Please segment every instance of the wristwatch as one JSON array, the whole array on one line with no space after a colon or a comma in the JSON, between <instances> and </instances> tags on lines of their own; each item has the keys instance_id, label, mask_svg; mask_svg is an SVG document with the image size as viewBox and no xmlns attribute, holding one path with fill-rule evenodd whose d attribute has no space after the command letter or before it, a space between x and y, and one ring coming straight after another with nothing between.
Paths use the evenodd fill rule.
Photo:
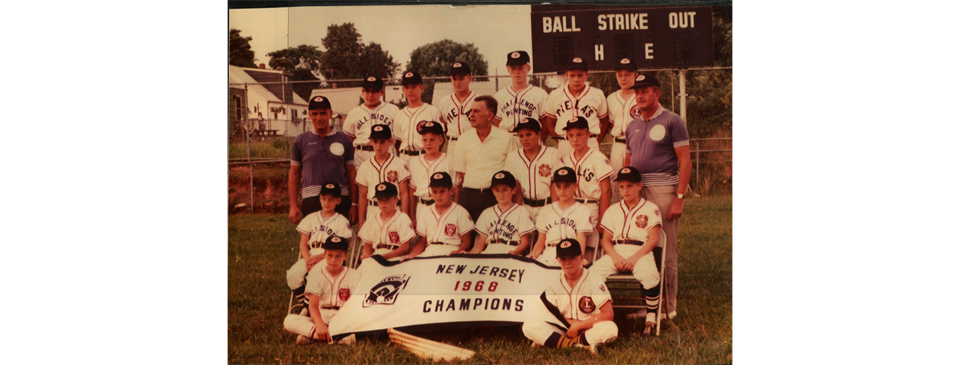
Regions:
<instances>
[{"instance_id":1,"label":"wristwatch","mask_svg":"<svg viewBox=\"0 0 960 365\"><path fill-rule=\"evenodd\" d=\"M679 194L679 193L675 196L679 199L683 199L684 197L684 195L683 194Z\"/></svg>"}]
</instances>

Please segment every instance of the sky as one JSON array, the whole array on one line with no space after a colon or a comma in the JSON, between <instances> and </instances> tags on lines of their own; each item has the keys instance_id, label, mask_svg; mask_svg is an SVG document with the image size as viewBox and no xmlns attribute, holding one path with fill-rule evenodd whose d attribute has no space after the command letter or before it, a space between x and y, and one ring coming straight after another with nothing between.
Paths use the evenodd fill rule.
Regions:
<instances>
[{"instance_id":1,"label":"sky","mask_svg":"<svg viewBox=\"0 0 960 365\"><path fill-rule=\"evenodd\" d=\"M379 43L404 69L414 49L425 44L447 39L462 43L471 43L475 45L488 63L489 74L506 74L505 66L507 53L517 50L531 51L530 5L484 5L464 6L436 5L401 6L353 6L272 8L266 9L230 9L229 14L229 28L240 29L243 37L254 37L250 43L255 55L257 64L269 62L268 53L278 50L303 44L314 45L323 50L322 42L328 26L336 24L353 23L365 44L372 42Z\"/></svg>"}]
</instances>

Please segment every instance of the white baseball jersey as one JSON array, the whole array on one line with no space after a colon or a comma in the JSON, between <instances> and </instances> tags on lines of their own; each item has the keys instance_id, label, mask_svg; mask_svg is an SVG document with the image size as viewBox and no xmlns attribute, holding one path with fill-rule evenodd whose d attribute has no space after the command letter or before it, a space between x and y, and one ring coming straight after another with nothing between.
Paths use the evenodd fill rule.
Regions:
<instances>
[{"instance_id":1,"label":"white baseball jersey","mask_svg":"<svg viewBox=\"0 0 960 365\"><path fill-rule=\"evenodd\" d=\"M541 209L536 221L536 227L538 231L546 234L546 245L555 245L563 239L569 238L576 239L578 232L593 232L596 222L591 218L591 214L588 208L583 204L576 202L565 210L560 209L559 202L555 202Z\"/></svg>"},{"instance_id":2,"label":"white baseball jersey","mask_svg":"<svg viewBox=\"0 0 960 365\"><path fill-rule=\"evenodd\" d=\"M488 249L491 241L498 240L519 242L522 235L525 235L535 230L534 219L523 205L515 204L504 211L500 209L499 205L495 205L484 210L478 218L475 230L488 238Z\"/></svg>"},{"instance_id":3,"label":"white baseball jersey","mask_svg":"<svg viewBox=\"0 0 960 365\"><path fill-rule=\"evenodd\" d=\"M604 282L604 278L590 273L589 269L584 269L581 277L576 284L571 286L564 277L562 271L548 285L545 291L547 300L557 307L565 318L570 318L580 321L586 320L600 313L600 307L607 302L613 302L609 292Z\"/></svg>"},{"instance_id":4,"label":"white baseball jersey","mask_svg":"<svg viewBox=\"0 0 960 365\"><path fill-rule=\"evenodd\" d=\"M307 283L305 289L305 293L318 295L322 321L328 324L338 310L329 307L342 307L355 291L361 276L359 272L348 267L344 267L342 271L336 276L331 275L326 269L326 265L318 265L307 275Z\"/></svg>"},{"instance_id":5,"label":"white baseball jersey","mask_svg":"<svg viewBox=\"0 0 960 365\"><path fill-rule=\"evenodd\" d=\"M458 177L453 170L452 165L452 160L445 153L441 153L440 157L432 161L427 161L425 154L411 159L409 167L410 171L410 186L415 188L414 196L418 198L427 199L433 199L429 190L430 177L435 173L440 172L447 172L452 178L454 187L459 185Z\"/></svg>"},{"instance_id":6,"label":"white baseball jersey","mask_svg":"<svg viewBox=\"0 0 960 365\"><path fill-rule=\"evenodd\" d=\"M619 203L611 206L607 209L600 223L601 227L612 232L612 236L614 240L633 240L646 242L648 238L648 231L655 226L662 225L662 218L659 208L653 203L641 197L639 203L632 208L628 207L624 200Z\"/></svg>"},{"instance_id":7,"label":"white baseball jersey","mask_svg":"<svg viewBox=\"0 0 960 365\"><path fill-rule=\"evenodd\" d=\"M356 183L360 186L367 188L367 200L373 200L375 194L374 187L383 182L390 182L397 186L398 190L401 183L410 178L410 171L403 160L393 155L390 155L384 163L378 163L376 157L372 157L361 165L356 173Z\"/></svg>"},{"instance_id":8,"label":"white baseball jersey","mask_svg":"<svg viewBox=\"0 0 960 365\"><path fill-rule=\"evenodd\" d=\"M518 92L514 91L511 85L498 91L494 96L498 103L498 109L496 115L500 120L499 128L512 133L514 128L518 123L526 118L533 118L539 120L545 111L544 105L549 95L542 89L533 85L529 85L524 89Z\"/></svg>"},{"instance_id":9,"label":"white baseball jersey","mask_svg":"<svg viewBox=\"0 0 960 365\"><path fill-rule=\"evenodd\" d=\"M560 137L565 136L565 132L563 129L569 121L574 119L579 116L587 118L590 134L600 134L600 118L604 117L608 115L606 99L602 91L596 88L587 86L578 96L573 96L569 90L568 84L564 84L564 86L552 91L547 100L545 114L557 119L555 131Z\"/></svg>"},{"instance_id":10,"label":"white baseball jersey","mask_svg":"<svg viewBox=\"0 0 960 365\"><path fill-rule=\"evenodd\" d=\"M460 246L462 235L469 232L474 229L474 224L469 214L466 209L456 203L452 203L450 207L442 214L438 213L436 204L431 205L425 214L421 214L417 216L417 223L416 230L418 234L426 238L427 249L429 250L432 242L443 242L447 252Z\"/></svg>"},{"instance_id":11,"label":"white baseball jersey","mask_svg":"<svg viewBox=\"0 0 960 365\"><path fill-rule=\"evenodd\" d=\"M392 131L394 139L402 141L400 147L401 151L423 151L422 139L416 128L417 124L422 120L440 122L441 115L439 109L431 104L425 103L419 107L412 109L408 106L398 112L394 120Z\"/></svg>"},{"instance_id":12,"label":"white baseball jersey","mask_svg":"<svg viewBox=\"0 0 960 365\"><path fill-rule=\"evenodd\" d=\"M477 96L477 92L471 91L467 98L461 102L454 93L445 96L436 101L436 106L440 112L442 121L446 126L446 132L448 137L453 138L457 138L465 132L472 129L469 120L469 116L471 105Z\"/></svg>"},{"instance_id":13,"label":"white baseball jersey","mask_svg":"<svg viewBox=\"0 0 960 365\"><path fill-rule=\"evenodd\" d=\"M625 131L626 127L635 117L631 115L631 110L636 104L636 100L633 94L625 97L621 95L621 90L616 90L607 97L607 101L609 113L609 118L613 124L610 134L616 138L625 139L626 137Z\"/></svg>"},{"instance_id":14,"label":"white baseball jersey","mask_svg":"<svg viewBox=\"0 0 960 365\"><path fill-rule=\"evenodd\" d=\"M590 148L585 154L578 159L574 158L576 151L567 156L560 158L560 165L569 167L576 171L578 178L578 189L575 193L577 198L584 199L597 200L601 198L601 192L600 183L602 180L610 177L613 171L608 159L598 150Z\"/></svg>"},{"instance_id":15,"label":"white baseball jersey","mask_svg":"<svg viewBox=\"0 0 960 365\"><path fill-rule=\"evenodd\" d=\"M541 146L540 152L532 159L528 159L522 149L508 155L504 164L504 169L512 174L517 180L521 188L525 198L535 200L542 200L550 197L550 185L553 171L560 167L558 153L556 149L552 147Z\"/></svg>"},{"instance_id":16,"label":"white baseball jersey","mask_svg":"<svg viewBox=\"0 0 960 365\"><path fill-rule=\"evenodd\" d=\"M309 240L310 254L315 255L324 252L320 247L332 234L343 238L348 238L352 237L353 233L348 219L340 214L335 212L331 217L324 219L320 210L310 214L303 218L297 227L298 232L309 235Z\"/></svg>"},{"instance_id":17,"label":"white baseball jersey","mask_svg":"<svg viewBox=\"0 0 960 365\"><path fill-rule=\"evenodd\" d=\"M413 228L412 222L408 215L397 210L388 220L384 221L381 214L376 214L373 219L368 219L358 233L358 237L362 240L363 244L371 244L374 250L385 249L393 250L399 247L403 243L413 238L416 234Z\"/></svg>"},{"instance_id":18,"label":"white baseball jersey","mask_svg":"<svg viewBox=\"0 0 960 365\"><path fill-rule=\"evenodd\" d=\"M355 138L353 144L356 146L369 144L369 137L372 125L384 125L389 126L393 131L393 120L399 109L396 105L382 101L379 105L371 109L362 104L352 109L345 118L343 124L342 131L348 135Z\"/></svg>"}]
</instances>

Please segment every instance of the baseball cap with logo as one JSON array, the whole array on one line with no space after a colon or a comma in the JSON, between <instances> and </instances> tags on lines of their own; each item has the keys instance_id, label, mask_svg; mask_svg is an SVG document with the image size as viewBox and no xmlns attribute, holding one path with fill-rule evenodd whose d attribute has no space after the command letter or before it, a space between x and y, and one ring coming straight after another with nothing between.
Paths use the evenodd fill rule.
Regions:
<instances>
[{"instance_id":1,"label":"baseball cap with logo","mask_svg":"<svg viewBox=\"0 0 960 365\"><path fill-rule=\"evenodd\" d=\"M444 172L437 172L432 175L428 187L442 187L451 188L453 187L452 178L448 173Z\"/></svg>"},{"instance_id":2,"label":"baseball cap with logo","mask_svg":"<svg viewBox=\"0 0 960 365\"><path fill-rule=\"evenodd\" d=\"M471 71L469 65L463 62L457 61L452 64L450 68L450 76L459 75L470 75Z\"/></svg>"},{"instance_id":3,"label":"baseball cap with logo","mask_svg":"<svg viewBox=\"0 0 960 365\"><path fill-rule=\"evenodd\" d=\"M576 69L580 69L585 71L589 71L588 66L586 59L579 57L574 57L568 62L567 66L563 72Z\"/></svg>"},{"instance_id":4,"label":"baseball cap with logo","mask_svg":"<svg viewBox=\"0 0 960 365\"><path fill-rule=\"evenodd\" d=\"M639 183L641 182L641 175L639 171L635 168L631 166L628 166L621 169L614 180L618 182L621 181Z\"/></svg>"},{"instance_id":5,"label":"baseball cap with logo","mask_svg":"<svg viewBox=\"0 0 960 365\"><path fill-rule=\"evenodd\" d=\"M309 110L320 109L332 109L329 101L330 100L322 96L318 95L312 97L309 102L308 107Z\"/></svg>"},{"instance_id":6,"label":"baseball cap with logo","mask_svg":"<svg viewBox=\"0 0 960 365\"><path fill-rule=\"evenodd\" d=\"M618 70L624 69L636 72L638 67L634 61L628 58L622 58L616 65L614 68L615 71Z\"/></svg>"},{"instance_id":7,"label":"baseball cap with logo","mask_svg":"<svg viewBox=\"0 0 960 365\"><path fill-rule=\"evenodd\" d=\"M517 183L516 179L510 172L506 171L499 171L493 175L491 182L491 188L497 185L505 185L511 188L516 187Z\"/></svg>"},{"instance_id":8,"label":"baseball cap with logo","mask_svg":"<svg viewBox=\"0 0 960 365\"><path fill-rule=\"evenodd\" d=\"M421 75L419 73L412 71L408 71L403 74L401 81L401 86L411 84L423 84Z\"/></svg>"},{"instance_id":9,"label":"baseball cap with logo","mask_svg":"<svg viewBox=\"0 0 960 365\"><path fill-rule=\"evenodd\" d=\"M507 57L507 61L506 65L511 66L523 65L530 62L530 58L528 53L524 51L516 51L508 53Z\"/></svg>"},{"instance_id":10,"label":"baseball cap with logo","mask_svg":"<svg viewBox=\"0 0 960 365\"><path fill-rule=\"evenodd\" d=\"M553 173L552 183L561 183L559 182L576 183L577 181L577 176L575 172L572 168L568 167L562 167L557 170Z\"/></svg>"},{"instance_id":11,"label":"baseball cap with logo","mask_svg":"<svg viewBox=\"0 0 960 365\"><path fill-rule=\"evenodd\" d=\"M375 76L368 76L362 83L361 87L364 89L378 90L382 90L384 88L384 84L383 80L379 77Z\"/></svg>"},{"instance_id":12,"label":"baseball cap with logo","mask_svg":"<svg viewBox=\"0 0 960 365\"><path fill-rule=\"evenodd\" d=\"M582 116L577 116L576 118L570 121L566 124L562 130L567 131L566 130L575 128L584 129L589 129L589 124L586 118Z\"/></svg>"},{"instance_id":13,"label":"baseball cap with logo","mask_svg":"<svg viewBox=\"0 0 960 365\"><path fill-rule=\"evenodd\" d=\"M531 118L528 117L520 121L515 127L512 132L517 133L522 129L527 129L532 130L539 133L542 129L541 125L537 119Z\"/></svg>"},{"instance_id":14,"label":"baseball cap with logo","mask_svg":"<svg viewBox=\"0 0 960 365\"><path fill-rule=\"evenodd\" d=\"M571 257L578 256L582 255L582 251L580 243L576 239L568 238L560 241L557 246L557 257Z\"/></svg>"},{"instance_id":15,"label":"baseball cap with logo","mask_svg":"<svg viewBox=\"0 0 960 365\"><path fill-rule=\"evenodd\" d=\"M656 76L652 74L641 74L636 77L634 85L630 88L635 89L647 86L653 86L660 87L660 83Z\"/></svg>"},{"instance_id":16,"label":"baseball cap with logo","mask_svg":"<svg viewBox=\"0 0 960 365\"><path fill-rule=\"evenodd\" d=\"M338 184L328 183L323 185L322 185L320 190L319 195L331 195L337 197L341 197L341 188Z\"/></svg>"},{"instance_id":17,"label":"baseball cap with logo","mask_svg":"<svg viewBox=\"0 0 960 365\"><path fill-rule=\"evenodd\" d=\"M348 251L348 243L347 239L339 237L335 235L330 235L326 240L320 247L324 250L333 250Z\"/></svg>"},{"instance_id":18,"label":"baseball cap with logo","mask_svg":"<svg viewBox=\"0 0 960 365\"><path fill-rule=\"evenodd\" d=\"M431 133L442 136L445 136L445 132L442 123L431 121L423 120L417 123L417 130L418 134L422 135L426 133Z\"/></svg>"},{"instance_id":19,"label":"baseball cap with logo","mask_svg":"<svg viewBox=\"0 0 960 365\"><path fill-rule=\"evenodd\" d=\"M389 198L398 196L398 190L396 186L392 183L388 182L383 182L375 186L375 191L374 198Z\"/></svg>"},{"instance_id":20,"label":"baseball cap with logo","mask_svg":"<svg viewBox=\"0 0 960 365\"><path fill-rule=\"evenodd\" d=\"M369 139L387 140L392 138L392 133L390 127L387 125L376 124L371 126L371 133Z\"/></svg>"}]
</instances>

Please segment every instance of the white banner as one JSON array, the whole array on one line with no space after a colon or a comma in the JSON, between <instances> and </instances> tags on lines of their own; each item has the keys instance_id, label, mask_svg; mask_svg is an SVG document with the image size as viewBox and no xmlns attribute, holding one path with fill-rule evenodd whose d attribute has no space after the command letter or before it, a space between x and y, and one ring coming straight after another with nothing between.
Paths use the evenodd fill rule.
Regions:
<instances>
[{"instance_id":1,"label":"white banner","mask_svg":"<svg viewBox=\"0 0 960 365\"><path fill-rule=\"evenodd\" d=\"M461 255L453 257L437 257L415 258L401 263L383 260L381 256L374 256L363 261L359 268L361 279L351 297L333 318L329 326L330 333L334 335L381 330L411 326L461 322L506 322L521 323L534 319L549 320L553 318L540 298L549 280L559 280L560 268L546 266L534 260L512 255Z\"/></svg>"}]
</instances>

